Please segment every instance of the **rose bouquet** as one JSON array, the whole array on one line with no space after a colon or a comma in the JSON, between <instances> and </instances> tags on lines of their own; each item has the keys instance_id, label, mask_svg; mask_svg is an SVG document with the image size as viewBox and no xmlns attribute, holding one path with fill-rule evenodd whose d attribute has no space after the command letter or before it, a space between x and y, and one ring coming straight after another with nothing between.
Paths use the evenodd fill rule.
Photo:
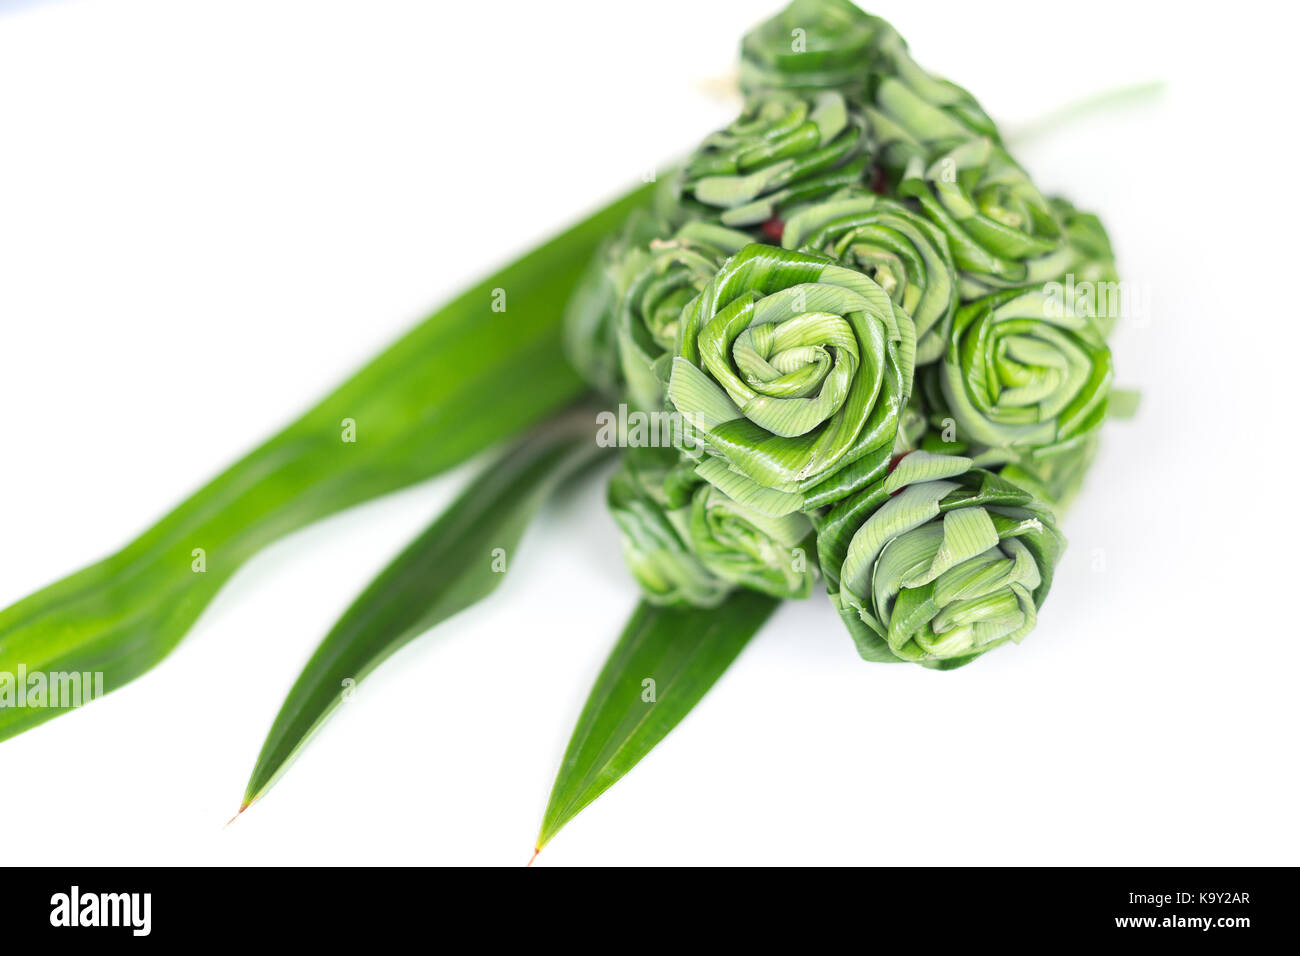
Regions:
<instances>
[{"instance_id":1,"label":"rose bouquet","mask_svg":"<svg viewBox=\"0 0 1300 956\"><path fill-rule=\"evenodd\" d=\"M920 67L895 29L844 0L798 0L742 40L740 116L705 139L663 180L630 193L447 304L295 423L235 464L119 552L0 611L0 671L97 671L111 690L141 675L174 647L234 570L269 542L320 517L443 471L510 440L458 499L369 585L324 639L290 691L257 759L240 811L266 793L351 687L403 644L494 591L532 516L551 493L597 462L618 457L605 497L642 596L590 694L559 770L537 848L636 763L694 706L781 602L824 592L863 660L949 670L1029 637L1038 625L1064 545L1059 513L1080 489L1107 417L1130 408L1129 395L1111 392L1113 309L1098 308L1085 289L1117 278L1109 239L1097 217L1040 192L972 94ZM8 705L0 684L0 739L19 733L60 711ZM508 334L488 318L506 294L513 300ZM619 427L597 441L596 420L617 405ZM339 432L364 421L367 439L351 448ZM641 690L646 675L668 690L647 701ZM625 427L633 414L652 427Z\"/></svg>"}]
</instances>

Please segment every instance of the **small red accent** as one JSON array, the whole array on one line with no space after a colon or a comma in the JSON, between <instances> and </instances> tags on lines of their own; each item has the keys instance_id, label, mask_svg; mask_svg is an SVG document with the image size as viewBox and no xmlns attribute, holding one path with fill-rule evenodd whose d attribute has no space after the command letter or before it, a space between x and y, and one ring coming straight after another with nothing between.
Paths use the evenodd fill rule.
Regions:
<instances>
[{"instance_id":1,"label":"small red accent","mask_svg":"<svg viewBox=\"0 0 1300 956\"><path fill-rule=\"evenodd\" d=\"M884 195L887 190L887 180L885 172L882 167L876 166L873 169L872 179L870 185L870 189L878 195Z\"/></svg>"},{"instance_id":2,"label":"small red accent","mask_svg":"<svg viewBox=\"0 0 1300 956\"><path fill-rule=\"evenodd\" d=\"M774 243L780 243L782 239L785 225L784 221L779 218L774 217L762 223L761 230L766 237Z\"/></svg>"},{"instance_id":3,"label":"small red accent","mask_svg":"<svg viewBox=\"0 0 1300 956\"><path fill-rule=\"evenodd\" d=\"M901 460L911 453L910 451L895 455L891 459L888 468L887 474L891 474L895 469ZM900 488L895 491L890 493L889 497L894 497L902 492L903 488Z\"/></svg>"}]
</instances>

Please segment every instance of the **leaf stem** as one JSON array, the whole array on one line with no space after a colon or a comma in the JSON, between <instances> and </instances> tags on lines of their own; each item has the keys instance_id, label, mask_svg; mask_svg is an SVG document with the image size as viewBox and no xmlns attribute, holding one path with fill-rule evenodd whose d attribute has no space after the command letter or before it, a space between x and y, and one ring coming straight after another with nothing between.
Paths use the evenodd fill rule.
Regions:
<instances>
[{"instance_id":1,"label":"leaf stem","mask_svg":"<svg viewBox=\"0 0 1300 956\"><path fill-rule=\"evenodd\" d=\"M1003 137L1008 145L1020 147L1088 116L1140 105L1157 100L1165 88L1165 83L1159 79L1110 89L1072 101L1012 130Z\"/></svg>"}]
</instances>

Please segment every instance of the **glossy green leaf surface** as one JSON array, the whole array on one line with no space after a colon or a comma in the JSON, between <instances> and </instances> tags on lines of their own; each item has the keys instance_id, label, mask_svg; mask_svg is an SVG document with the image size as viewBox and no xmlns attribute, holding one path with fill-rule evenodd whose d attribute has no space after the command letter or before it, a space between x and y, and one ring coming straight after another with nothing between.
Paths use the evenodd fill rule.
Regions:
<instances>
[{"instance_id":1,"label":"glossy green leaf surface","mask_svg":"<svg viewBox=\"0 0 1300 956\"><path fill-rule=\"evenodd\" d=\"M598 447L592 440L594 413L576 411L516 445L476 476L464 492L365 589L323 640L291 690L271 728L248 783L241 810L266 792L342 699L343 695L401 646L492 593L504 579L522 535L546 498L577 470L611 451Z\"/></svg>"},{"instance_id":2,"label":"glossy green leaf surface","mask_svg":"<svg viewBox=\"0 0 1300 956\"><path fill-rule=\"evenodd\" d=\"M537 843L539 850L569 821L633 767L677 725L734 660L779 604L776 599L748 591L739 591L713 609L659 607L644 601L638 606L598 678L579 719L554 784Z\"/></svg>"},{"instance_id":3,"label":"glossy green leaf surface","mask_svg":"<svg viewBox=\"0 0 1300 956\"><path fill-rule=\"evenodd\" d=\"M438 474L539 421L577 396L584 387L562 356L561 318L565 301L598 244L651 196L650 186L637 189L469 289L428 318L297 421L224 472L117 553L47 587L0 612L0 672L102 672L106 689L113 690L143 673L169 653L232 574L265 545L326 515ZM0 708L0 740L66 711L48 707Z\"/></svg>"}]
</instances>

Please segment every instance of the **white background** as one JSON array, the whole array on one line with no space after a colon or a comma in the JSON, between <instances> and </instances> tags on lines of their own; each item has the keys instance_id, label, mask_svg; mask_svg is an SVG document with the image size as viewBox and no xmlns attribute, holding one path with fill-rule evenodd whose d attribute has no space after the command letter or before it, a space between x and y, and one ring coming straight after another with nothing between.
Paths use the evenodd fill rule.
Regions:
<instances>
[{"instance_id":1,"label":"white background","mask_svg":"<svg viewBox=\"0 0 1300 956\"><path fill-rule=\"evenodd\" d=\"M1165 4L926 3L879 3L923 63L964 83L1011 131L1077 97L1151 78L1168 83L1160 102L1080 121L1018 147L1040 183L1104 214L1129 279L1150 297L1150 315L1116 334L1117 378L1145 393L1138 420L1109 426L1104 452L1065 528L1072 542L1034 636L954 674L862 663L823 598L785 607L668 740L556 838L537 864L1248 864L1297 862L1295 459L1296 251L1293 53L1263 5L1171 9ZM0 606L118 547L232 459L285 423L440 301L731 118L737 104L718 95L742 32L777 4L659 0L654 3L435 3L54 1L0 6ZM555 771L587 691L635 598L597 482L544 515L496 598L407 647L361 687L269 796L225 830L272 716L311 649L363 585L452 495L465 471L328 520L276 545L242 570L163 665L103 700L0 745L0 811L6 864L281 863L525 863Z\"/></svg>"}]
</instances>

